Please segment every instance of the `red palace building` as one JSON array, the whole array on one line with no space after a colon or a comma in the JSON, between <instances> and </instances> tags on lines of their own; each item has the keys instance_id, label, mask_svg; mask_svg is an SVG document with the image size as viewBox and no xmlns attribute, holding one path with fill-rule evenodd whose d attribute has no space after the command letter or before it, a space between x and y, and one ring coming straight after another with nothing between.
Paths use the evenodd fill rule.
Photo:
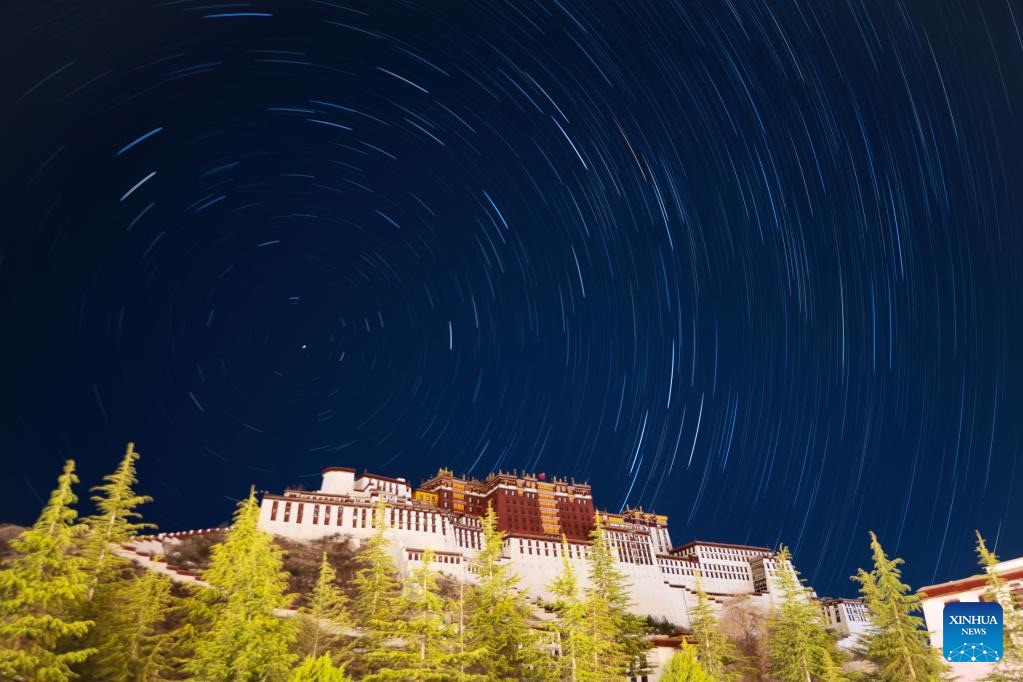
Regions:
<instances>
[{"instance_id":1,"label":"red palace building","mask_svg":"<svg viewBox=\"0 0 1023 682\"><path fill-rule=\"evenodd\" d=\"M594 509L591 487L587 484L556 478L548 481L543 473L536 475L498 472L482 480L456 477L450 469L440 469L437 474L425 481L415 493L417 499L454 512L477 516L485 514L488 505L492 505L498 518L498 529L514 536L534 536L540 538L560 538L563 533L569 541L586 541L593 527Z\"/></svg>"}]
</instances>

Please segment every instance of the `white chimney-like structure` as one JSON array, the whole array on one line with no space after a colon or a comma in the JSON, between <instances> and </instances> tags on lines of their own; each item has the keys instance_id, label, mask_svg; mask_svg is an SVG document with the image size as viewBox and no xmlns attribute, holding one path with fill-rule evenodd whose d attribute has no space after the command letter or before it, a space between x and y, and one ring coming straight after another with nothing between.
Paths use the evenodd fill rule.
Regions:
<instances>
[{"instance_id":1,"label":"white chimney-like structure","mask_svg":"<svg viewBox=\"0 0 1023 682\"><path fill-rule=\"evenodd\" d=\"M321 492L340 495L352 495L354 490L355 468L339 467L328 467L323 470L322 479Z\"/></svg>"}]
</instances>

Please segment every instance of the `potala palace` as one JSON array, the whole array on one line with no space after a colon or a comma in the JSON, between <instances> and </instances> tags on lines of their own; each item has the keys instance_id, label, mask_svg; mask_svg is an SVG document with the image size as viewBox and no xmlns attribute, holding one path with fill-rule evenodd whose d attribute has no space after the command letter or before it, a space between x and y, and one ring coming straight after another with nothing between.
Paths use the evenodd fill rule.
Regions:
<instances>
[{"instance_id":1,"label":"potala palace","mask_svg":"<svg viewBox=\"0 0 1023 682\"><path fill-rule=\"evenodd\" d=\"M435 550L437 569L459 579L473 581L470 562L480 545L481 518L490 504L497 514L498 528L506 534L504 556L521 578L520 584L535 598L552 599L547 587L561 567L562 537L567 539L567 552L585 583L585 560L596 511L590 485L554 478L546 480L544 474L495 473L482 480L457 477L448 469L442 469L415 490L403 479L365 473L357 477L353 468L329 467L323 471L322 486L316 491L287 489L283 494L262 494L260 524L265 531L300 541L341 534L360 541L374 532L374 507L380 497L386 501L386 524L397 566L404 575L419 566L425 549ZM730 597L744 595L754 604L769 605L774 597L775 554L769 548L710 542L693 542L673 548L667 517L632 508L619 514L599 511L622 570L630 583L634 611L688 627L690 610L695 607L697 573L701 576L704 589L718 605ZM831 625L846 635L857 632L867 620L862 604L853 600L822 600L821 605Z\"/></svg>"}]
</instances>

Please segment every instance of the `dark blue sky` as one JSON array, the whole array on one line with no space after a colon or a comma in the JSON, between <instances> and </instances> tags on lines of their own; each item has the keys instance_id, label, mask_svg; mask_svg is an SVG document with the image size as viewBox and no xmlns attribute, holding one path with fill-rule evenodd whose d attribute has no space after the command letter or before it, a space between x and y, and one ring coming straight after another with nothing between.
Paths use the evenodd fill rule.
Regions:
<instances>
[{"instance_id":1,"label":"dark blue sky","mask_svg":"<svg viewBox=\"0 0 1023 682\"><path fill-rule=\"evenodd\" d=\"M418 481L441 465L482 476L496 468L544 471L591 481L602 507L641 506L671 515L672 538L793 546L798 566L821 593L854 594L847 577L868 560L867 530L907 560L906 575L916 587L973 571L973 529L980 528L1005 556L1023 555L1023 467L1018 466L1023 369L1020 358L1023 179L1023 7L1010 1L492 2L460 3L292 1L16 2L3 9L3 236L0 242L0 446L4 459L0 518L27 523L67 457L76 458L89 485L111 467L130 438L141 452L142 489L156 498L147 515L166 531L221 523L249 486L315 485L321 467L345 464Z\"/></svg>"}]
</instances>

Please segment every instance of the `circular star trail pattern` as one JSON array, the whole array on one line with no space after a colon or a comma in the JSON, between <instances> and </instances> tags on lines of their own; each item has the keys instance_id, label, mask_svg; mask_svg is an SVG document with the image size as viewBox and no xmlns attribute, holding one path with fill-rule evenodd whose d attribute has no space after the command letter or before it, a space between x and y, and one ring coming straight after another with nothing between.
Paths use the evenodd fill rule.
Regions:
<instances>
[{"instance_id":1,"label":"circular star trail pattern","mask_svg":"<svg viewBox=\"0 0 1023 682\"><path fill-rule=\"evenodd\" d=\"M0 255L3 385L4 519L28 522L67 456L78 459L86 485L111 468L127 439L138 442L144 491L156 497L147 514L166 531L221 523L248 487L315 486L325 465L350 465L417 481L440 465L480 477L497 469L542 471L590 481L601 507L640 506L670 515L673 539L792 546L802 572L821 593L852 594L848 576L868 559L867 530L906 560L914 586L973 572L972 531L979 527L1005 556L1021 555L1020 363L1023 8L1010 2L579 2L575 0L467 3L189 0L87 3L20 1L5 9L4 240Z\"/></svg>"}]
</instances>

